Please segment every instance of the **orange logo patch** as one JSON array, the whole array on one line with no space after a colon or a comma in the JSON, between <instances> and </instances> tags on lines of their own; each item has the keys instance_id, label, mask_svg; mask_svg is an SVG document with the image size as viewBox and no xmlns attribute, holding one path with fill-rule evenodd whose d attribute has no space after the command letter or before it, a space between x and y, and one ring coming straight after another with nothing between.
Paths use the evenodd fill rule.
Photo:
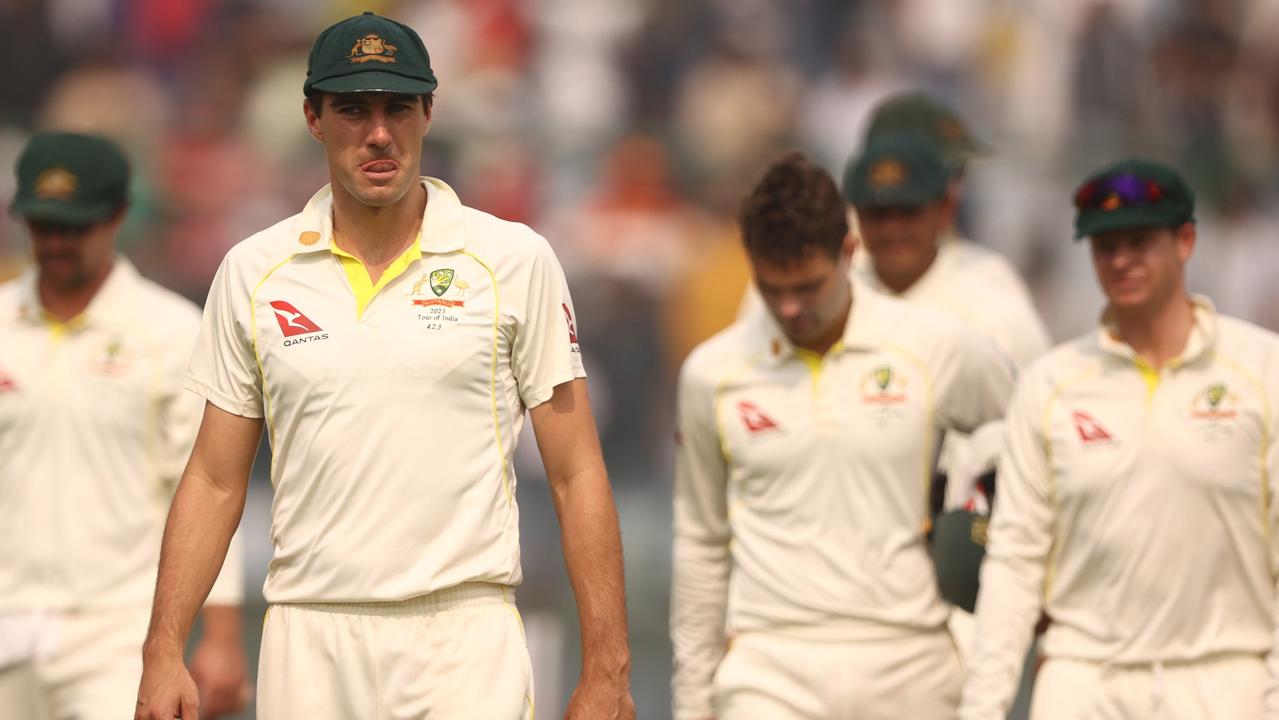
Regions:
<instances>
[{"instance_id":1,"label":"orange logo patch","mask_svg":"<svg viewBox=\"0 0 1279 720\"><path fill-rule=\"evenodd\" d=\"M301 245L306 246L313 246L320 240L320 233L313 231L306 231L301 233L298 240Z\"/></svg>"},{"instance_id":2,"label":"orange logo patch","mask_svg":"<svg viewBox=\"0 0 1279 720\"><path fill-rule=\"evenodd\" d=\"M43 171L37 178L34 189L37 197L41 199L55 199L65 201L70 200L73 195L78 184L78 178L64 167L58 166Z\"/></svg>"},{"instance_id":3,"label":"orange logo patch","mask_svg":"<svg viewBox=\"0 0 1279 720\"><path fill-rule=\"evenodd\" d=\"M395 63L394 53L398 51L398 46L389 43L376 34L370 34L356 40L347 57L350 62L357 63L363 63L371 61L386 63Z\"/></svg>"},{"instance_id":4,"label":"orange logo patch","mask_svg":"<svg viewBox=\"0 0 1279 720\"><path fill-rule=\"evenodd\" d=\"M895 158L889 157L878 161L870 168L869 179L872 186L877 189L892 188L902 185L907 179L907 171L905 165Z\"/></svg>"}]
</instances>

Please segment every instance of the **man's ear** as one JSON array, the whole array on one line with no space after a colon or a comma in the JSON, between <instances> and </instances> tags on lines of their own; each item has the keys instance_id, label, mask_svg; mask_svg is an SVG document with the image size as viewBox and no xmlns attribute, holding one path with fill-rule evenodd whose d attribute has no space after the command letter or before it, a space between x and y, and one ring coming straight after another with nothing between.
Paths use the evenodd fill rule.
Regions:
<instances>
[{"instance_id":1,"label":"man's ear","mask_svg":"<svg viewBox=\"0 0 1279 720\"><path fill-rule=\"evenodd\" d=\"M310 99L304 99L303 106L303 110L308 130L313 138L322 143L323 141L323 132L320 126L320 116L315 107L313 107ZM321 96L319 102L324 102Z\"/></svg>"},{"instance_id":2,"label":"man's ear","mask_svg":"<svg viewBox=\"0 0 1279 720\"><path fill-rule=\"evenodd\" d=\"M1183 264L1189 260L1193 253L1197 238L1197 231L1195 223L1191 222L1186 222L1179 226L1175 231L1175 238L1178 254Z\"/></svg>"}]
</instances>

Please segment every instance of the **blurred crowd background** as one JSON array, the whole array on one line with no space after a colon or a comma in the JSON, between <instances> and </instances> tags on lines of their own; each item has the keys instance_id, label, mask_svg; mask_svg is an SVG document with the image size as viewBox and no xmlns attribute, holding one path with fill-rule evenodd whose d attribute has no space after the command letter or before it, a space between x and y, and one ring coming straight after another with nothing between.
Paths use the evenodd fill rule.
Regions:
<instances>
[{"instance_id":1,"label":"blurred crowd background","mask_svg":"<svg viewBox=\"0 0 1279 720\"><path fill-rule=\"evenodd\" d=\"M411 24L423 36L440 82L423 172L449 181L467 204L534 226L554 245L570 279L607 459L618 496L626 547L636 699L642 719L669 717L668 609L672 384L690 347L732 321L750 276L732 223L738 197L780 149L802 147L839 177L877 100L895 92L922 89L953 105L989 151L970 167L960 229L1005 254L1024 272L1051 333L1058 342L1091 328L1101 307L1085 248L1072 243L1070 192L1087 171L1132 152L1168 161L1186 173L1199 197L1200 241L1190 280L1224 311L1279 330L1279 254L1268 248L1279 229L1279 4L1267 0L582 0L0 0L0 194L6 206L14 191L13 162L30 132L45 127L109 134L125 147L137 173L122 248L145 273L200 303L225 250L246 236L296 212L328 178L322 150L306 133L301 108L307 50L321 28L366 8ZM576 678L577 625L559 550L558 530L531 436L523 439L520 486L526 583L520 594L538 674L538 715L557 717ZM245 519L251 618L260 617L271 489L260 461ZM7 216L0 221L0 280L20 272L28 257L22 229Z\"/></svg>"}]
</instances>

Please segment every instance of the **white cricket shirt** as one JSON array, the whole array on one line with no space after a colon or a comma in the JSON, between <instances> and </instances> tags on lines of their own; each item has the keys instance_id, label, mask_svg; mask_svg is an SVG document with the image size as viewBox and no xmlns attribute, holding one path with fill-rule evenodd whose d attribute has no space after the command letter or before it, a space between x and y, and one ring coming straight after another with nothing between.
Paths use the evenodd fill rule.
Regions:
<instances>
[{"instance_id":1,"label":"white cricket shirt","mask_svg":"<svg viewBox=\"0 0 1279 720\"><path fill-rule=\"evenodd\" d=\"M1049 349L1051 343L1047 332L1035 309L1028 289L1008 260L996 252L967 240L949 238L940 243L936 257L925 273L898 297L921 304L957 318L970 328L991 339L1021 369ZM855 255L854 276L866 284L888 294L893 294L879 279L872 267L868 252Z\"/></svg>"},{"instance_id":2,"label":"white cricket shirt","mask_svg":"<svg viewBox=\"0 0 1279 720\"><path fill-rule=\"evenodd\" d=\"M84 313L65 324L47 317L37 297L35 268L0 287L0 549L0 611L42 609L75 610L151 603L163 528L173 491L189 456L204 404L180 385L199 325L199 311L192 303L140 276L127 260L120 258ZM237 541L207 602L238 605L242 592L242 560Z\"/></svg>"},{"instance_id":3,"label":"white cricket shirt","mask_svg":"<svg viewBox=\"0 0 1279 720\"><path fill-rule=\"evenodd\" d=\"M1216 312L1205 298L1195 298L1195 326L1183 353L1158 373L1106 327L1054 349L1023 374L1008 413L1008 433L981 580L976 647L961 709L964 720L1002 718L1012 700L1033 627L1042 608L1052 620L1040 646L1044 656L1117 664L1191 661L1220 653L1274 654L1277 560L1273 482L1279 467L1274 414L1279 408L1279 336Z\"/></svg>"},{"instance_id":4,"label":"white cricket shirt","mask_svg":"<svg viewBox=\"0 0 1279 720\"><path fill-rule=\"evenodd\" d=\"M966 330L955 320L857 285L843 339L822 356L793 347L767 313L750 315L696 348L684 365L679 383L679 443L676 462L674 568L671 623L675 654L674 701L677 719L709 717L712 676L725 651L726 635L750 630L812 631L822 637L881 638L942 629L947 618L925 542L928 490L937 435L942 428L969 430L1001 416L1013 386L1011 366L990 342Z\"/></svg>"},{"instance_id":5,"label":"white cricket shirt","mask_svg":"<svg viewBox=\"0 0 1279 720\"><path fill-rule=\"evenodd\" d=\"M263 593L269 602L389 601L410 598L473 580L516 585L521 579L513 454L525 411L549 399L555 386L583 375L571 302L560 266L546 241L528 228L463 206L450 188L436 179L422 178L429 196L419 238L372 286L359 263L332 245L331 191L326 185L302 212L238 244L228 253L213 283L187 385L229 413L265 418L273 451L271 475L275 489L271 534L274 551Z\"/></svg>"}]
</instances>

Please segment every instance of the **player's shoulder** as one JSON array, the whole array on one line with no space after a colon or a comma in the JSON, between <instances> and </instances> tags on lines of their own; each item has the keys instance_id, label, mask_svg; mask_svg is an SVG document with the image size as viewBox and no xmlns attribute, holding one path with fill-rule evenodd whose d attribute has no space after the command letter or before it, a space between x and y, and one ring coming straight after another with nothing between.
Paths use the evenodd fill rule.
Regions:
<instances>
[{"instance_id":1,"label":"player's shoulder","mask_svg":"<svg viewBox=\"0 0 1279 720\"><path fill-rule=\"evenodd\" d=\"M969 327L951 314L923 303L913 302L889 295L859 283L854 290L854 332L862 332L861 324L871 335L870 339L880 343L894 345L917 354L930 355L937 351L952 349L974 333Z\"/></svg>"},{"instance_id":2,"label":"player's shoulder","mask_svg":"<svg viewBox=\"0 0 1279 720\"><path fill-rule=\"evenodd\" d=\"M319 242L320 234L308 221L309 211L304 211L284 219L267 228L261 230L238 242L229 249L223 261L224 266L231 270L250 275L265 272L297 253L308 249Z\"/></svg>"},{"instance_id":3,"label":"player's shoulder","mask_svg":"<svg viewBox=\"0 0 1279 720\"><path fill-rule=\"evenodd\" d=\"M749 364L755 359L764 355L768 348L766 318L752 315L742 318L698 344L685 359L681 367L681 386L714 387Z\"/></svg>"},{"instance_id":4,"label":"player's shoulder","mask_svg":"<svg viewBox=\"0 0 1279 720\"><path fill-rule=\"evenodd\" d=\"M12 306L16 307L23 292L23 288L31 281L25 273L0 282L0 307L8 307Z\"/></svg>"},{"instance_id":5,"label":"player's shoulder","mask_svg":"<svg viewBox=\"0 0 1279 720\"><path fill-rule=\"evenodd\" d=\"M460 209L466 246L468 250L486 259L491 259L495 264L524 263L555 257L549 242L539 233L524 223L503 219L482 210L463 205Z\"/></svg>"},{"instance_id":6,"label":"player's shoulder","mask_svg":"<svg viewBox=\"0 0 1279 720\"><path fill-rule=\"evenodd\" d=\"M1048 390L1070 386L1102 374L1108 354L1101 346L1098 328L1087 332L1051 347L1019 372L1019 384Z\"/></svg>"},{"instance_id":7,"label":"player's shoulder","mask_svg":"<svg viewBox=\"0 0 1279 720\"><path fill-rule=\"evenodd\" d=\"M947 253L953 276L958 280L982 290L981 295L999 301L1010 294L1029 297L1029 290L1017 269L1009 259L993 249L965 239L957 239L946 243L941 251Z\"/></svg>"},{"instance_id":8,"label":"player's shoulder","mask_svg":"<svg viewBox=\"0 0 1279 720\"><path fill-rule=\"evenodd\" d=\"M1243 361L1260 365L1272 365L1279 361L1279 334L1245 320L1231 316L1218 314L1215 318L1217 329L1217 353L1226 355L1237 362Z\"/></svg>"},{"instance_id":9,"label":"player's shoulder","mask_svg":"<svg viewBox=\"0 0 1279 720\"><path fill-rule=\"evenodd\" d=\"M228 272L242 281L255 283L282 263L300 253L327 250L326 235L331 231L332 185L325 185L311 197L301 211L251 235L232 246L223 259L223 271Z\"/></svg>"}]
</instances>

